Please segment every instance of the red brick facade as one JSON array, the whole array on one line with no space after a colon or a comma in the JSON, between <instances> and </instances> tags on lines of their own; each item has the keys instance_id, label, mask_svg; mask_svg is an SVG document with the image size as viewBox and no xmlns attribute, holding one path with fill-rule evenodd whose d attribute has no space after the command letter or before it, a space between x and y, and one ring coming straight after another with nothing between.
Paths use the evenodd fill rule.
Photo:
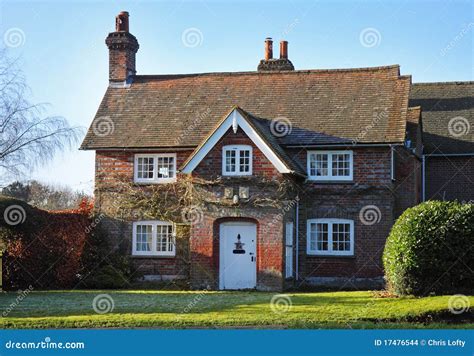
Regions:
<instances>
[{"instance_id":1,"label":"red brick facade","mask_svg":"<svg viewBox=\"0 0 474 356\"><path fill-rule=\"evenodd\" d=\"M253 174L251 178L224 177L222 186L210 188L210 192L220 199L224 199L224 188L232 188L237 195L240 187L248 187L250 198L262 195L269 199L280 199L281 206L258 207L246 202L202 207L202 219L192 224L188 238L178 240L176 257L132 257L133 263L142 274L164 279L175 278L187 278L193 288L219 288L219 225L224 222L237 220L254 222L257 227L257 288L264 290L279 290L288 286L299 286L303 283L324 284L334 282L350 289L363 285L371 286L381 281L383 274L381 258L385 242L395 218L407 207L416 203L419 198L420 161L403 147L399 146L392 151L389 146L377 147L342 147L353 152L353 181L342 183L322 183L289 178L280 174L253 142L239 129L235 135L230 129L193 171L193 176L208 180L222 178L222 148L226 145L245 144L253 147ZM317 218L336 218L354 220L354 256L316 256L307 254L307 220ZM134 151L96 151L96 193L98 208L106 213L115 200L111 193L117 176L133 181ZM132 219L109 216L104 223L112 239L124 253L131 255ZM297 204L299 209L298 226L294 225L298 232L297 245L294 249L293 268L295 278L285 280L285 244L284 227L287 222L296 222L296 212ZM276 189L254 184L254 179L261 179L277 186L287 181L293 186L294 190L283 197L277 194ZM288 155L302 166L306 166L307 149L287 149ZM376 206L376 223L363 224L360 213L368 206ZM178 168L186 159L192 151L177 151ZM392 163L395 170L392 176Z\"/></svg>"}]
</instances>

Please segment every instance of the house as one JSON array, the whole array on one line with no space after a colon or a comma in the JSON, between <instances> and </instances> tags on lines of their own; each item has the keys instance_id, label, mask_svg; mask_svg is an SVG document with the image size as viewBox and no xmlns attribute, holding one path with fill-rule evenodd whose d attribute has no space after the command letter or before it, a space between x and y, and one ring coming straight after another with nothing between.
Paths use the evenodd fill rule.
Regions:
<instances>
[{"instance_id":1,"label":"house","mask_svg":"<svg viewBox=\"0 0 474 356\"><path fill-rule=\"evenodd\" d=\"M423 192L424 200L445 200L474 201L474 82L447 82L443 83L417 83L413 85L410 97L410 105L423 107L423 138L424 146L423 155L424 187Z\"/></svg>"},{"instance_id":2,"label":"house","mask_svg":"<svg viewBox=\"0 0 474 356\"><path fill-rule=\"evenodd\" d=\"M304 284L353 288L376 286L383 283L382 252L392 224L403 210L421 201L422 125L422 108L408 105L412 78L401 74L398 65L369 68L330 70L295 70L288 56L288 42L280 42L280 58L273 58L272 39L266 39L264 57L258 65L257 71L245 72L166 75L136 75L135 57L139 47L138 41L129 31L128 13L122 11L116 18L116 31L109 34L106 40L109 51L109 86L80 149L96 151L96 210L105 216L101 223L115 247L131 258L136 269L148 280L186 279L193 288L279 290Z\"/></svg>"}]
</instances>

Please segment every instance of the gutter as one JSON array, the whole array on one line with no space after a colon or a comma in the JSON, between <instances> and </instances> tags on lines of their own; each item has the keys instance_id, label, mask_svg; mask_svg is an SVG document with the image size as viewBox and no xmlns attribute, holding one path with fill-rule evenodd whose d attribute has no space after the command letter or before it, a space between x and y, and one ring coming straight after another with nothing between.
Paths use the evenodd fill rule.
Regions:
<instances>
[{"instance_id":1,"label":"gutter","mask_svg":"<svg viewBox=\"0 0 474 356\"><path fill-rule=\"evenodd\" d=\"M422 158L422 200L423 202L426 201L425 184L426 184L425 180L426 176L426 171L425 166L426 168L426 161L425 163L426 157L426 155L423 155Z\"/></svg>"}]
</instances>

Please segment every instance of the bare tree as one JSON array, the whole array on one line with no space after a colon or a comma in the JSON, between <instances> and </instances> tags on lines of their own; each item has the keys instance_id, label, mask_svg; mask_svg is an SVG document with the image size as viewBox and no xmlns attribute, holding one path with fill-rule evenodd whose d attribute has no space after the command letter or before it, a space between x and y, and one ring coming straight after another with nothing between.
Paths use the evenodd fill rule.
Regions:
<instances>
[{"instance_id":1,"label":"bare tree","mask_svg":"<svg viewBox=\"0 0 474 356\"><path fill-rule=\"evenodd\" d=\"M17 61L8 57L6 51L0 49L0 176L5 180L7 176L20 174L52 159L56 152L71 147L76 144L83 131L78 127L71 127L63 117L45 116L45 104L32 104L27 99L28 89L22 72L17 65Z\"/></svg>"}]
</instances>

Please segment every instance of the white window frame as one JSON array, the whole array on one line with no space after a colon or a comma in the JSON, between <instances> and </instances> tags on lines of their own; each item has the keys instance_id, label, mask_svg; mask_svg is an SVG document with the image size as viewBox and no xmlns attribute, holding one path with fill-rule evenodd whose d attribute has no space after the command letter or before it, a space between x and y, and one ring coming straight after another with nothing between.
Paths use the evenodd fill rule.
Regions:
<instances>
[{"instance_id":1,"label":"white window frame","mask_svg":"<svg viewBox=\"0 0 474 356\"><path fill-rule=\"evenodd\" d=\"M153 184L168 183L175 182L177 173L177 157L176 153L167 153L147 154L135 154L134 161L134 182L139 183L149 183ZM158 157L172 157L174 164L173 168L174 172L174 176L169 178L158 178ZM153 158L153 178L138 178L138 158Z\"/></svg>"},{"instance_id":2,"label":"white window frame","mask_svg":"<svg viewBox=\"0 0 474 356\"><path fill-rule=\"evenodd\" d=\"M321 150L323 151L316 150L307 151L307 170L308 180L317 181L353 181L353 151L349 150ZM311 164L310 157L314 154L326 154L328 157L328 176L323 176L311 175ZM332 176L332 167L333 155L337 154L349 154L349 176Z\"/></svg>"},{"instance_id":3,"label":"white window frame","mask_svg":"<svg viewBox=\"0 0 474 356\"><path fill-rule=\"evenodd\" d=\"M225 145L222 150L222 176L248 176L252 175L253 167L253 151L252 146L248 145ZM226 172L226 151L236 151L236 172ZM249 172L240 172L240 150L248 150L250 155L249 160Z\"/></svg>"},{"instance_id":4,"label":"white window frame","mask_svg":"<svg viewBox=\"0 0 474 356\"><path fill-rule=\"evenodd\" d=\"M294 247L293 249L294 244L293 231L293 222L287 222L285 226L285 278L289 278L293 277L293 253Z\"/></svg>"},{"instance_id":5,"label":"white window frame","mask_svg":"<svg viewBox=\"0 0 474 356\"><path fill-rule=\"evenodd\" d=\"M176 255L176 246L175 225L171 222L151 220L144 221L137 221L133 222L132 254L134 256L167 256L167 257ZM136 229L137 225L152 225L152 240L151 244L152 248L151 251L137 251L136 247L137 237ZM172 251L157 251L156 245L157 239L157 226L172 226Z\"/></svg>"},{"instance_id":6,"label":"white window frame","mask_svg":"<svg viewBox=\"0 0 474 356\"><path fill-rule=\"evenodd\" d=\"M322 219L307 219L307 255L317 255L350 256L354 256L354 221L349 219L339 219L326 218ZM333 251L333 224L350 224L350 251ZM311 247L311 225L319 223L328 224L328 250L318 250L316 241L316 249L312 250Z\"/></svg>"}]
</instances>

